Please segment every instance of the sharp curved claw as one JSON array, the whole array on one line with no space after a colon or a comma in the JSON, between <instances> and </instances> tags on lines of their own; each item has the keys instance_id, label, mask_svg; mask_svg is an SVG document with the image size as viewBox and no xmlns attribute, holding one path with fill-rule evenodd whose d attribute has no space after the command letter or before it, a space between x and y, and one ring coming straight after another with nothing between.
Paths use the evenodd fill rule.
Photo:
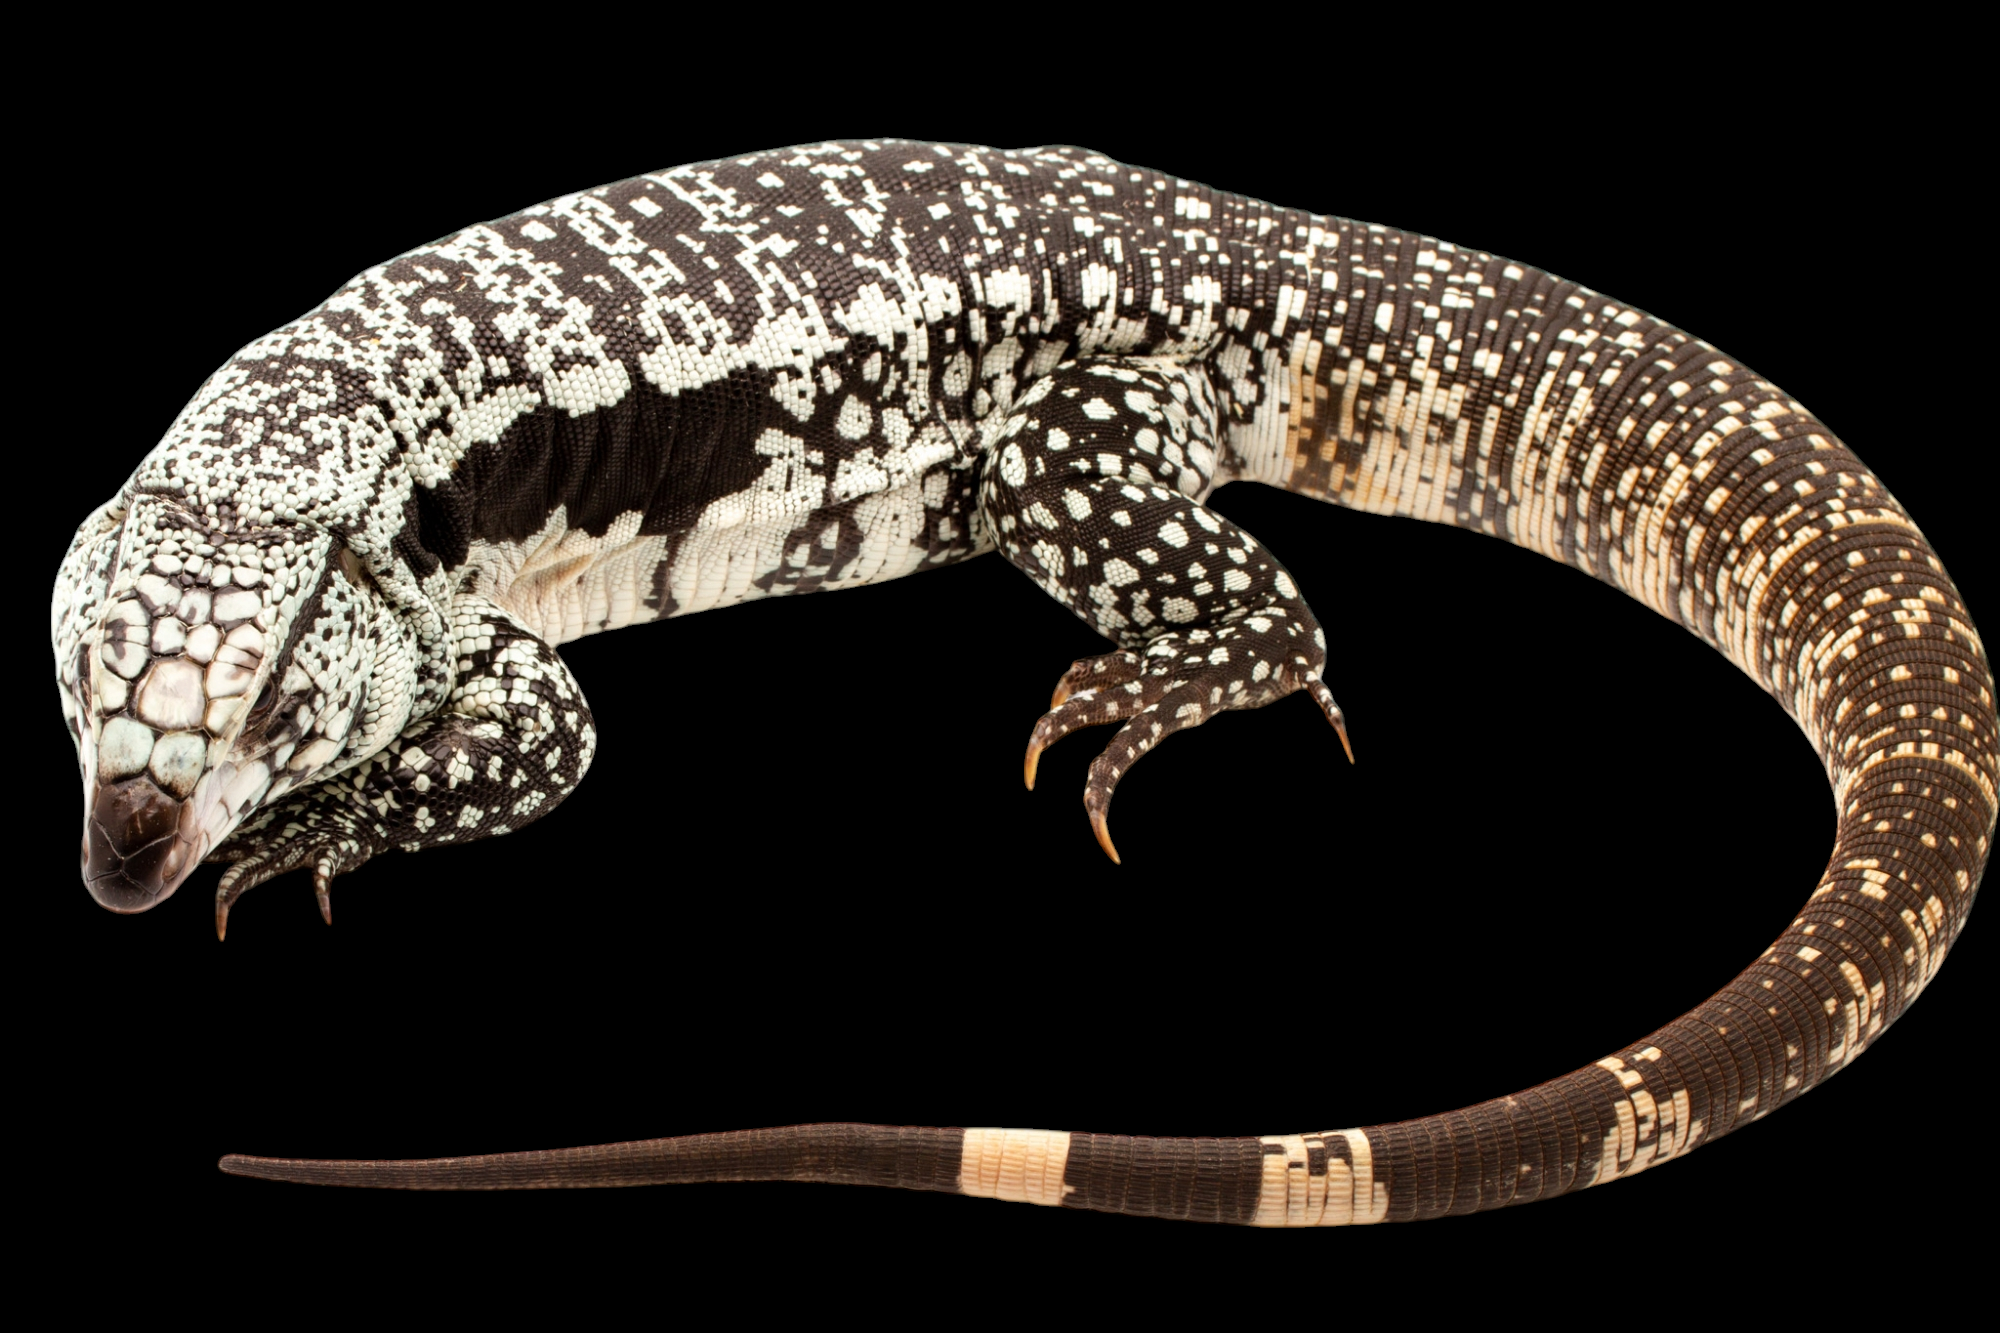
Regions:
<instances>
[{"instance_id":1,"label":"sharp curved claw","mask_svg":"<svg viewBox=\"0 0 2000 1333\"><path fill-rule=\"evenodd\" d=\"M308 852L296 846L274 857L261 852L243 855L226 869L217 885L215 916L218 939L226 938L228 917L235 902L245 893L277 875L301 866ZM322 915L331 925L330 888L336 869L335 859L329 855L314 864L314 884Z\"/></svg>"},{"instance_id":2,"label":"sharp curved claw","mask_svg":"<svg viewBox=\"0 0 2000 1333\"><path fill-rule=\"evenodd\" d=\"M1348 760L1351 765L1355 762L1352 748L1342 720L1337 717L1331 720L1342 745Z\"/></svg>"},{"instance_id":3,"label":"sharp curved claw","mask_svg":"<svg viewBox=\"0 0 2000 1333\"><path fill-rule=\"evenodd\" d=\"M1344 724L1344 714L1335 702L1329 689L1320 680L1312 680L1308 686L1308 690L1338 735L1350 765L1355 762L1352 748Z\"/></svg>"},{"instance_id":4,"label":"sharp curved claw","mask_svg":"<svg viewBox=\"0 0 2000 1333\"><path fill-rule=\"evenodd\" d=\"M1044 747L1037 739L1031 739L1024 761L1024 779L1027 790L1033 791L1035 784L1040 756Z\"/></svg>"},{"instance_id":5,"label":"sharp curved claw","mask_svg":"<svg viewBox=\"0 0 2000 1333\"><path fill-rule=\"evenodd\" d=\"M248 875L252 864L246 859L237 861L225 870L217 886L215 904L215 921L218 940L225 940L229 913L234 902L256 882Z\"/></svg>"},{"instance_id":6,"label":"sharp curved claw","mask_svg":"<svg viewBox=\"0 0 2000 1333\"><path fill-rule=\"evenodd\" d=\"M1068 685L1068 678L1067 673L1064 678L1059 681L1052 694L1049 709L1053 710L1061 706L1070 696Z\"/></svg>"},{"instance_id":7,"label":"sharp curved claw","mask_svg":"<svg viewBox=\"0 0 2000 1333\"><path fill-rule=\"evenodd\" d=\"M1099 844L1114 864L1123 864L1108 832L1108 818L1106 812L1092 811L1090 817L1093 830Z\"/></svg>"}]
</instances>

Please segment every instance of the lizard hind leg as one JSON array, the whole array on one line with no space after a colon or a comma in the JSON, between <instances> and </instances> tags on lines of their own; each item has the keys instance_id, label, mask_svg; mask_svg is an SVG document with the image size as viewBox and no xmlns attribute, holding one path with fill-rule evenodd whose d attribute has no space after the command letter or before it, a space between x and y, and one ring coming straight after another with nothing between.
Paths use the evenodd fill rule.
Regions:
<instances>
[{"instance_id":1,"label":"lizard hind leg","mask_svg":"<svg viewBox=\"0 0 2000 1333\"><path fill-rule=\"evenodd\" d=\"M991 426L981 493L982 515L1005 557L1122 650L1077 662L1064 674L1029 740L1023 778L1032 790L1042 750L1072 730L1116 723L1121 727L1091 768L1083 799L1096 839L1115 863L1120 859L1108 832L1108 810L1115 787L1133 763L1168 736L1227 710L1259 707L1300 689L1310 692L1347 747L1344 719L1322 679L1326 638L1290 576L1258 541L1200 503L1212 484L1217 455L1215 399L1203 369L1147 358L1097 358L1064 363L1029 388L1012 414Z\"/></svg>"}]
</instances>

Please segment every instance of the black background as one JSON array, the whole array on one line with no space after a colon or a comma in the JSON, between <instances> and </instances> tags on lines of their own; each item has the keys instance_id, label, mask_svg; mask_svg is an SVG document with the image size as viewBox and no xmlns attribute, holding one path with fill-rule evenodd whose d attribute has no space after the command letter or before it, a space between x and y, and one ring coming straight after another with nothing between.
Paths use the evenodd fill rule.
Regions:
<instances>
[{"instance_id":1,"label":"black background","mask_svg":"<svg viewBox=\"0 0 2000 1333\"><path fill-rule=\"evenodd\" d=\"M412 1277L419 1307L476 1293L778 1298L801 1289L829 1308L927 1309L938 1278L1002 1313L1126 1294L1300 1285L1335 1307L1360 1290L1505 1306L1597 1283L1689 1282L1797 1256L1832 1280L1848 1246L1902 1233L1936 1256L1993 1177L1970 1105L1976 1013L1992 1000L1976 923L1915 1011L1850 1071L1772 1119L1617 1188L1462 1220L1325 1235L1261 1234L885 1191L763 1184L472 1197L310 1190L221 1177L221 1152L364 1157L500 1151L829 1119L1229 1135L1364 1125L1452 1108L1569 1071L1673 1018L1725 981L1784 927L1823 867L1835 814L1816 758L1780 708L1698 639L1584 575L1478 535L1349 512L1245 484L1215 501L1287 561L1325 625L1357 766L1302 696L1177 737L1124 783L1112 814L1123 867L1096 851L1078 798L1096 737L1071 738L1043 758L1039 791L1021 790L1020 752L1059 672L1101 642L996 557L836 597L777 599L565 646L601 727L597 764L574 798L519 836L373 863L336 883L330 930L300 874L253 891L214 941L209 867L154 913L122 919L94 907L77 881L75 764L44 674L30 692L15 955L33 988L16 1009L16 1096L50 1190L55 1248L114 1260L100 1297L142 1278L189 1299L225 1299L262 1274L320 1301ZM1485 76L1159 79L1119 59L1078 81L1031 43L874 64L803 52L795 66L648 57L608 39L534 53L545 75L515 84L476 46L417 78L417 47L386 63L306 69L191 54L148 78L79 74L71 93L102 113L45 127L29 219L48 296L31 393L53 408L30 448L56 464L29 511L26 569L45 582L78 518L114 491L204 377L243 343L313 306L353 272L467 223L645 170L808 138L873 133L1018 145L1064 141L1284 204L1412 228L1549 268L1686 327L1809 403L1902 498L1992 624L1990 344L1951 332L1984 262L1971 239L1975 161L1943 75L1910 95L1851 63L1797 82L1749 78L1756 61L1690 62L1661 90L1640 47L1502 64Z\"/></svg>"}]
</instances>

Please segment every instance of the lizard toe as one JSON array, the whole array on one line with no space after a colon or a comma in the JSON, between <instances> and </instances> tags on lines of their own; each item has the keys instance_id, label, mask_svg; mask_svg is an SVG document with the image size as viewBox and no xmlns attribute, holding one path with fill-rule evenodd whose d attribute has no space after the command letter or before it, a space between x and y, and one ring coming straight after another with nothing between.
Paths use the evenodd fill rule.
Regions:
<instances>
[{"instance_id":1,"label":"lizard toe","mask_svg":"<svg viewBox=\"0 0 2000 1333\"><path fill-rule=\"evenodd\" d=\"M1024 782L1033 791L1041 753L1050 745L1073 730L1123 721L1142 709L1164 689L1163 683L1147 675L1146 659L1137 653L1121 651L1080 660L1072 665L1057 684L1049 710L1036 722L1024 761Z\"/></svg>"},{"instance_id":2,"label":"lizard toe","mask_svg":"<svg viewBox=\"0 0 2000 1333\"><path fill-rule=\"evenodd\" d=\"M293 825L281 834L280 838L257 848L243 850L221 877L216 892L215 916L218 939L226 938L228 918L234 904L246 892L280 875L311 865L316 902L327 925L332 923L330 896L331 884L336 875L355 868L371 858L369 849Z\"/></svg>"},{"instance_id":3,"label":"lizard toe","mask_svg":"<svg viewBox=\"0 0 2000 1333\"><path fill-rule=\"evenodd\" d=\"M1082 659L1072 664L1058 682L1053 692L1050 709L1058 709L1073 695L1086 690L1101 690L1133 681L1144 673L1145 663L1141 655L1126 650Z\"/></svg>"},{"instance_id":4,"label":"lizard toe","mask_svg":"<svg viewBox=\"0 0 2000 1333\"><path fill-rule=\"evenodd\" d=\"M1083 799L1097 842L1114 863L1122 863L1108 830L1108 809L1118 783L1138 759L1174 732L1196 726L1223 711L1260 707L1292 692L1307 691L1336 731L1349 762L1354 761L1343 714L1321 677L1325 656L1310 622L1274 623L1276 617L1260 616L1215 628L1159 635L1140 653L1125 651L1077 661L1058 683L1053 704L1032 730L1024 765L1024 780L1032 791L1042 751L1061 737L1083 727L1120 723L1120 730L1091 765Z\"/></svg>"}]
</instances>

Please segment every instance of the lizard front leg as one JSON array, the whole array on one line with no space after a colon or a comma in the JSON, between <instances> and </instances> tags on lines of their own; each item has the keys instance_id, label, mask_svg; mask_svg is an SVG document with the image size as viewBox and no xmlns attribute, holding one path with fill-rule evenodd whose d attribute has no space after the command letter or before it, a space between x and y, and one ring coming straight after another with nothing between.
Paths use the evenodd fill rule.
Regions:
<instances>
[{"instance_id":1,"label":"lizard front leg","mask_svg":"<svg viewBox=\"0 0 2000 1333\"><path fill-rule=\"evenodd\" d=\"M1230 709L1259 707L1295 691L1308 690L1347 746L1343 717L1323 679L1325 636L1285 568L1253 537L1200 503L1212 486L1219 452L1215 396L1204 369L1151 358L1100 358L1064 363L1029 387L1007 418L991 425L980 495L981 512L1002 553L1059 601L1121 647L1121 651L1077 662L1065 673L1030 739L1023 774L1031 790L1042 749L1077 728L1115 723L1121 728L1090 769L1084 800L1095 833L1107 856L1120 860L1108 832L1108 808L1117 783L1134 762L1169 735Z\"/></svg>"},{"instance_id":2,"label":"lizard front leg","mask_svg":"<svg viewBox=\"0 0 2000 1333\"><path fill-rule=\"evenodd\" d=\"M221 846L216 858L235 862L221 879L216 898L217 936L224 936L230 905L248 889L289 870L311 865L321 913L331 923L330 888L333 878L394 847L407 851L508 833L540 817L568 795L590 765L595 746L594 723L580 688L555 651L492 601L462 596L452 610L457 682L443 711L412 721L387 747L240 826Z\"/></svg>"}]
</instances>

